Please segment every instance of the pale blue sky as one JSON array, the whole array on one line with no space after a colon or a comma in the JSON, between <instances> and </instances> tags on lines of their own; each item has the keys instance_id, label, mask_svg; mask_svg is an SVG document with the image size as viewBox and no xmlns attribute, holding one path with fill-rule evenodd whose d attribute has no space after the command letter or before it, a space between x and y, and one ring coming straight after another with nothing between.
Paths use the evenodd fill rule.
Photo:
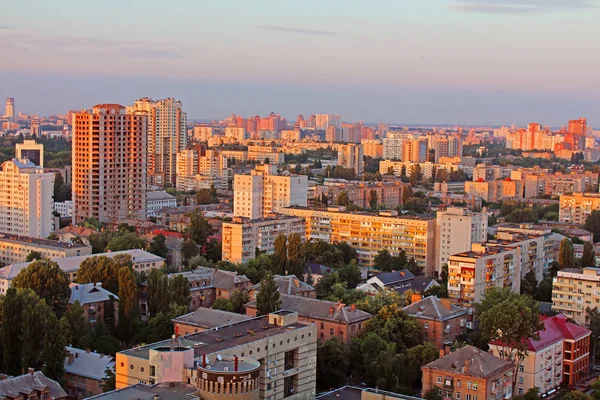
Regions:
<instances>
[{"instance_id":1,"label":"pale blue sky","mask_svg":"<svg viewBox=\"0 0 600 400\"><path fill-rule=\"evenodd\" d=\"M46 114L87 107L100 102L130 103L139 96L181 98L190 118L222 118L234 112L243 115L263 114L273 111L291 118L299 113L336 112L345 120L376 122L474 124L522 124L534 120L551 125L565 124L568 119L583 116L600 125L600 53L599 2L595 0L181 0L104 0L100 2L30 0L0 1L0 97L15 97L17 110Z\"/></svg>"}]
</instances>

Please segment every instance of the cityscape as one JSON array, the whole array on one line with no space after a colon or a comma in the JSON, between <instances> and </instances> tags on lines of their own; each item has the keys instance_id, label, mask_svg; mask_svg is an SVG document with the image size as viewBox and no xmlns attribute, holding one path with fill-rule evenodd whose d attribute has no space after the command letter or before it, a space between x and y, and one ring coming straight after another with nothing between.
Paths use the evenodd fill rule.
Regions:
<instances>
[{"instance_id":1,"label":"cityscape","mask_svg":"<svg viewBox=\"0 0 600 400\"><path fill-rule=\"evenodd\" d=\"M36 29L21 33L21 12L8 7L6 24L0 15L0 49L14 57L15 67L1 73L0 93L6 104L0 112L0 400L600 400L600 129L596 120L598 100L568 92L597 85L587 67L598 64L597 55L568 75L558 64L534 71L514 35L526 29L514 21L531 21L540 54L547 54L544 19L581 17L579 31L587 30L600 5L593 1L446 0L442 11L391 4L377 26L383 28L400 10L429 27L428 16L446 25L465 20L465 32L477 27L482 36L499 38L498 48L513 47L524 69L490 64L486 79L505 70L506 91L493 87L474 70L481 64L473 59L462 73L453 66L427 61L433 47L441 53L456 51L459 42L490 61L496 57L462 32L436 28L415 40L422 54L403 64L380 48L391 40L372 29L381 5L371 8L350 0L328 26L319 23L332 5L323 5L323 15L303 21L305 9L280 21L294 2L269 9L260 0L251 14L247 4L231 0L228 29L199 39L209 60L216 47L239 49L239 65L224 64L205 72L214 87L201 94L193 89L192 69L198 49L187 44L188 37L167 45L168 34L148 47L161 30L174 27L167 17L203 8L197 3L161 10L152 1L124 31L158 20L164 10L165 24L155 25L144 41L79 36L116 26L123 16L101 21L108 11L98 9L97 20L75 30L77 17L88 11L44 9L33 3L30 16L62 24L43 40ZM390 91L406 77L393 78L372 64L385 58L406 74L424 98L432 87L450 91L431 100L430 107L415 94L415 109L396 105L386 93L363 89L375 78L390 79ZM355 63L317 74L335 64L321 54L332 45L365 50L364 42L379 38L364 54L355 52ZM513 86L534 87L544 73L549 87L566 95L560 106L545 97L550 92L534 91L516 101ZM44 70L25 64L24 50L38 49L48 63ZM450 72L464 90L482 90L476 97L454 89L441 78ZM481 105L477 96L512 98L510 107L496 108L495 99ZM208 28L225 5L205 5ZM172 67L170 78L191 82L166 85L157 69ZM494 30L504 18L516 31L497 37ZM238 25L242 14L254 17L250 33ZM351 33L342 21L352 15L362 17ZM181 15L181 32L206 29L183 24L190 17ZM114 76L102 75L95 68L112 64ZM431 88L420 81L421 71L431 71ZM344 87L365 91L365 96L345 96ZM241 96L234 99L228 86L234 78ZM84 76L99 73L87 86L78 84ZM313 45L314 53L285 53ZM254 85L263 85L253 96L241 95ZM65 86L44 96L45 85ZM260 44L253 41L260 35L274 36ZM62 36L66 25L73 27L73 36ZM248 77L258 71L267 84ZM123 3L121 13L126 14L135 6ZM145 79L144 91L132 75ZM563 84L572 75L572 89Z\"/></svg>"}]
</instances>

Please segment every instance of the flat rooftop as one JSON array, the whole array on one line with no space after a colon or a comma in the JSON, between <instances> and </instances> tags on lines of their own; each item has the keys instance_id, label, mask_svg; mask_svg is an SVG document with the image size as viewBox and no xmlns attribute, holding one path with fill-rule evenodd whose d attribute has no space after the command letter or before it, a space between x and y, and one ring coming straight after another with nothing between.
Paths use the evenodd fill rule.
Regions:
<instances>
[{"instance_id":1,"label":"flat rooftop","mask_svg":"<svg viewBox=\"0 0 600 400\"><path fill-rule=\"evenodd\" d=\"M186 400L201 399L196 394L198 390L195 386L181 383L161 383L150 386L142 384L138 384L126 387L121 389L108 392L95 396L86 398L88 399L109 400L128 400L132 399L143 400L154 400L155 396L159 396L160 400Z\"/></svg>"},{"instance_id":2,"label":"flat rooftop","mask_svg":"<svg viewBox=\"0 0 600 400\"><path fill-rule=\"evenodd\" d=\"M54 240L24 236L19 235L15 234L5 233L0 233L0 242L11 242L21 244L29 245L33 245L39 247L43 247L51 249L60 249L83 248L87 248L88 246L80 243L76 244L65 242L61 242Z\"/></svg>"},{"instance_id":3,"label":"flat rooftop","mask_svg":"<svg viewBox=\"0 0 600 400\"><path fill-rule=\"evenodd\" d=\"M222 327L215 328L201 332L190 334L179 338L179 343L170 339L140 347L134 348L120 352L122 354L143 359L149 359L149 354L150 350L158 347L167 347L173 350L180 346L190 347L199 346L203 354L212 354L232 347L254 342L258 340L311 326L310 324L300 323L296 323L285 326L268 325L268 316L261 316Z\"/></svg>"},{"instance_id":4,"label":"flat rooftop","mask_svg":"<svg viewBox=\"0 0 600 400\"><path fill-rule=\"evenodd\" d=\"M429 214L425 215L412 216L404 215L400 214L395 216L389 215L384 215L380 214L387 212L394 210L381 210L379 213L366 211L341 211L333 210L326 208L314 208L302 206L291 206L287 207L284 207L283 210L287 209L292 210L299 210L319 212L325 212L333 214L343 214L365 216L377 217L386 218L393 218L403 220L420 220L425 221L435 219L433 215Z\"/></svg>"},{"instance_id":5,"label":"flat rooftop","mask_svg":"<svg viewBox=\"0 0 600 400\"><path fill-rule=\"evenodd\" d=\"M242 372L250 372L255 370L260 367L260 363L256 361L239 358L238 361L237 372L235 366L235 360L231 359L215 361L210 364L205 368L200 366L199 369L208 371L227 372L237 373Z\"/></svg>"}]
</instances>

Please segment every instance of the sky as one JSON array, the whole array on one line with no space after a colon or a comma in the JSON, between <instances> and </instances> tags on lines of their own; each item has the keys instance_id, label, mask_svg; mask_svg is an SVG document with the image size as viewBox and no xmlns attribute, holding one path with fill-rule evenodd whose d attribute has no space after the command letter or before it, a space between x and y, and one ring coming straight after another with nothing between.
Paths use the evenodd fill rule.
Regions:
<instances>
[{"instance_id":1,"label":"sky","mask_svg":"<svg viewBox=\"0 0 600 400\"><path fill-rule=\"evenodd\" d=\"M552 126L565 125L569 119L587 117L591 125L600 126L600 44L600 0L176 0L104 0L100 2L29 0L0 0L0 98L14 97L17 111L46 115L106 102L129 105L138 97L174 97L182 101L189 119L222 119L233 113L246 116L274 112L295 120L296 114L337 113L346 121L382 122L406 124L521 125L533 121Z\"/></svg>"}]
</instances>

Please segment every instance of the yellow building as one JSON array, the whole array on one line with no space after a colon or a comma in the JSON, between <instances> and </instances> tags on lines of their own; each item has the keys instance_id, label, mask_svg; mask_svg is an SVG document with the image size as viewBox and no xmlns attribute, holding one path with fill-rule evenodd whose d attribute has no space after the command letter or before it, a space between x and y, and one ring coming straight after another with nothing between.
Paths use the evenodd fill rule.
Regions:
<instances>
[{"instance_id":1,"label":"yellow building","mask_svg":"<svg viewBox=\"0 0 600 400\"><path fill-rule=\"evenodd\" d=\"M582 326L585 326L586 308L593 309L600 306L600 268L585 268L581 269L573 268L567 268L559 271L557 276L553 278L552 297L552 310L558 313L562 313Z\"/></svg>"},{"instance_id":2,"label":"yellow building","mask_svg":"<svg viewBox=\"0 0 600 400\"><path fill-rule=\"evenodd\" d=\"M596 193L574 193L569 195L565 194L560 196L559 221L562 222L567 222L577 224L584 224L587 218L593 210L600 210L600 194Z\"/></svg>"},{"instance_id":3,"label":"yellow building","mask_svg":"<svg viewBox=\"0 0 600 400\"><path fill-rule=\"evenodd\" d=\"M381 140L375 139L362 139L361 143L363 147L364 156L375 158L383 158L383 144Z\"/></svg>"},{"instance_id":4,"label":"yellow building","mask_svg":"<svg viewBox=\"0 0 600 400\"><path fill-rule=\"evenodd\" d=\"M61 258L88 255L92 255L92 247L82 244L75 244L57 241L3 233L0 236L0 264L7 265L17 263L25 262L28 255L32 252L39 252L43 258Z\"/></svg>"},{"instance_id":5,"label":"yellow building","mask_svg":"<svg viewBox=\"0 0 600 400\"><path fill-rule=\"evenodd\" d=\"M397 255L403 249L410 260L413 256L428 277L434 275L434 251L435 219L428 217L414 217L400 216L394 211L383 211L378 214L363 212L346 212L344 207L331 207L321 210L315 210L304 207L285 207L281 212L285 214L304 218L306 222L306 238L323 240L331 243L346 242L357 251L359 263L365 266L372 266L375 258L380 251L387 250L393 255Z\"/></svg>"}]
</instances>

